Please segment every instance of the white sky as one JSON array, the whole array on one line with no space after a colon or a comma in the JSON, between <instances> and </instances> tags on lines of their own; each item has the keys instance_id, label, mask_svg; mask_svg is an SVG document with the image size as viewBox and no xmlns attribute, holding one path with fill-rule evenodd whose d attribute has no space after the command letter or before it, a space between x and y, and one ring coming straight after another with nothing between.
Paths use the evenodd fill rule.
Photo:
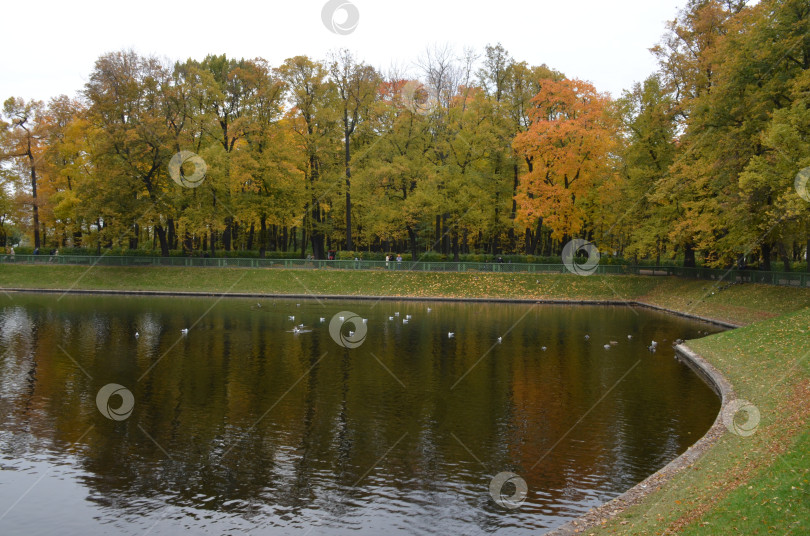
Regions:
<instances>
[{"instance_id":1,"label":"white sky","mask_svg":"<svg viewBox=\"0 0 810 536\"><path fill-rule=\"evenodd\" d=\"M366 62L386 71L392 64L417 72L414 63L429 45L450 43L460 52L465 45L482 52L484 45L500 42L515 59L534 65L545 63L568 76L592 81L600 91L609 91L615 96L655 70L655 62L648 49L659 41L667 21L673 19L686 0L496 0L492 1L436 0L351 0L361 15L356 31L346 36L331 33L322 23L321 10L327 0L199 1L32 0L5 3L0 36L0 101L12 96L45 99L64 93L72 96L82 88L99 54L125 48L174 60L224 53L232 57L263 57L275 66L294 54L323 59L331 49L348 48Z\"/></svg>"}]
</instances>

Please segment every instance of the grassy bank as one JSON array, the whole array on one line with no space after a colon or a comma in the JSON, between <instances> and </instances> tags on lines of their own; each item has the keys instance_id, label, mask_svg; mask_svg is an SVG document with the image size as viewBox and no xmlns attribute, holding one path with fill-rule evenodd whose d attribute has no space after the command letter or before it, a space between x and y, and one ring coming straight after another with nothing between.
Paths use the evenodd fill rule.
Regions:
<instances>
[{"instance_id":1,"label":"grassy bank","mask_svg":"<svg viewBox=\"0 0 810 536\"><path fill-rule=\"evenodd\" d=\"M582 277L569 274L446 273L310 270L156 267L103 267L0 265L0 288L185 291L190 292L238 292L280 294L350 295L545 299L639 300L677 310L743 324L765 319L810 306L810 290L760 285L720 285L705 281L682 280L669 277L619 276L596 276Z\"/></svg>"},{"instance_id":2,"label":"grassy bank","mask_svg":"<svg viewBox=\"0 0 810 536\"><path fill-rule=\"evenodd\" d=\"M717 285L710 282L658 277L500 274L362 272L330 270L321 271L173 268L93 268L65 266L14 266L0 266L0 288L20 288L142 290L291 294L554 299L638 300L680 311L745 325L746 327L687 343L713 364L733 383L739 397L751 402L760 410L761 422L755 434L746 438L727 432L704 457L631 509L584 534L810 534L810 427L810 290L758 285Z\"/></svg>"}]
</instances>

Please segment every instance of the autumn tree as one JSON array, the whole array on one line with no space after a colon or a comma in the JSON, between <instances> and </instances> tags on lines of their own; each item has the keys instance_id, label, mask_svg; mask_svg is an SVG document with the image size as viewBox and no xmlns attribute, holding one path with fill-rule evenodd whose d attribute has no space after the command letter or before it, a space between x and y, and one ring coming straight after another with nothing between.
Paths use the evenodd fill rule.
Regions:
<instances>
[{"instance_id":1,"label":"autumn tree","mask_svg":"<svg viewBox=\"0 0 810 536\"><path fill-rule=\"evenodd\" d=\"M598 93L591 84L577 80L543 80L540 91L531 101L533 106L529 112L531 123L527 131L517 135L514 141L515 150L531 163L531 169L521 177L517 196L518 218L530 227L540 219L551 229L553 238L559 240L582 233L588 220L583 204L589 193L606 174L610 164L608 158L615 145L615 130L606 111L608 97Z\"/></svg>"},{"instance_id":2,"label":"autumn tree","mask_svg":"<svg viewBox=\"0 0 810 536\"><path fill-rule=\"evenodd\" d=\"M38 188L38 182L43 164L42 159L47 131L44 116L44 104L40 101L26 101L20 98L10 98L4 101L0 137L0 163L11 163L19 203L31 207L31 229L34 247L38 249L41 245Z\"/></svg>"}]
</instances>

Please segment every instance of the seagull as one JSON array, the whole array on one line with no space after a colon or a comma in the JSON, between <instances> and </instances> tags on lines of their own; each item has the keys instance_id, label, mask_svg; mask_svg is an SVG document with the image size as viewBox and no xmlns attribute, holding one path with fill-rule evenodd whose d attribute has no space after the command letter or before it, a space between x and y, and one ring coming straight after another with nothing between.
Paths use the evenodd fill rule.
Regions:
<instances>
[{"instance_id":1,"label":"seagull","mask_svg":"<svg viewBox=\"0 0 810 536\"><path fill-rule=\"evenodd\" d=\"M590 339L589 335L586 334L584 338L586 341Z\"/></svg>"},{"instance_id":2,"label":"seagull","mask_svg":"<svg viewBox=\"0 0 810 536\"><path fill-rule=\"evenodd\" d=\"M321 323L325 322L326 319L323 317L321 317L320 320Z\"/></svg>"},{"instance_id":3,"label":"seagull","mask_svg":"<svg viewBox=\"0 0 810 536\"><path fill-rule=\"evenodd\" d=\"M301 324L299 324L298 327L299 329L303 329L305 327L303 323Z\"/></svg>"},{"instance_id":4,"label":"seagull","mask_svg":"<svg viewBox=\"0 0 810 536\"><path fill-rule=\"evenodd\" d=\"M180 330L183 335L187 335L189 330L187 329L189 328L184 328Z\"/></svg>"},{"instance_id":5,"label":"seagull","mask_svg":"<svg viewBox=\"0 0 810 536\"><path fill-rule=\"evenodd\" d=\"M429 307L427 309L428 314L429 313L433 310Z\"/></svg>"},{"instance_id":6,"label":"seagull","mask_svg":"<svg viewBox=\"0 0 810 536\"><path fill-rule=\"evenodd\" d=\"M448 332L448 338L454 338L455 334L454 332Z\"/></svg>"},{"instance_id":7,"label":"seagull","mask_svg":"<svg viewBox=\"0 0 810 536\"><path fill-rule=\"evenodd\" d=\"M546 346L542 346L544 347L541 347L541 349L543 352L547 351L547 347Z\"/></svg>"},{"instance_id":8,"label":"seagull","mask_svg":"<svg viewBox=\"0 0 810 536\"><path fill-rule=\"evenodd\" d=\"M349 337L353 337L354 335L354 331L349 331Z\"/></svg>"},{"instance_id":9,"label":"seagull","mask_svg":"<svg viewBox=\"0 0 810 536\"><path fill-rule=\"evenodd\" d=\"M406 315L405 319L406 318L408 320L409 320L413 317L410 315Z\"/></svg>"},{"instance_id":10,"label":"seagull","mask_svg":"<svg viewBox=\"0 0 810 536\"><path fill-rule=\"evenodd\" d=\"M502 337L498 337L497 341L499 344L502 343Z\"/></svg>"},{"instance_id":11,"label":"seagull","mask_svg":"<svg viewBox=\"0 0 810 536\"><path fill-rule=\"evenodd\" d=\"M395 312L394 315L394 316L399 317L400 315L400 313L399 312Z\"/></svg>"},{"instance_id":12,"label":"seagull","mask_svg":"<svg viewBox=\"0 0 810 536\"><path fill-rule=\"evenodd\" d=\"M299 306L302 304L298 303L296 305L297 307L301 307Z\"/></svg>"},{"instance_id":13,"label":"seagull","mask_svg":"<svg viewBox=\"0 0 810 536\"><path fill-rule=\"evenodd\" d=\"M367 324L368 320L367 318L363 318L362 320L363 324Z\"/></svg>"},{"instance_id":14,"label":"seagull","mask_svg":"<svg viewBox=\"0 0 810 536\"><path fill-rule=\"evenodd\" d=\"M618 345L618 341L610 341L610 345L613 346Z\"/></svg>"},{"instance_id":15,"label":"seagull","mask_svg":"<svg viewBox=\"0 0 810 536\"><path fill-rule=\"evenodd\" d=\"M393 321L394 319L394 317L393 316L389 316L389 321Z\"/></svg>"},{"instance_id":16,"label":"seagull","mask_svg":"<svg viewBox=\"0 0 810 536\"><path fill-rule=\"evenodd\" d=\"M604 349L609 350L611 347L611 345L609 344L605 344L604 347Z\"/></svg>"},{"instance_id":17,"label":"seagull","mask_svg":"<svg viewBox=\"0 0 810 536\"><path fill-rule=\"evenodd\" d=\"M404 319L403 319L402 323L404 324L408 324L409 320L406 318Z\"/></svg>"},{"instance_id":18,"label":"seagull","mask_svg":"<svg viewBox=\"0 0 810 536\"><path fill-rule=\"evenodd\" d=\"M294 321L295 320L295 316L290 316L287 318L291 321Z\"/></svg>"},{"instance_id":19,"label":"seagull","mask_svg":"<svg viewBox=\"0 0 810 536\"><path fill-rule=\"evenodd\" d=\"M633 336L632 335L628 335L627 338L628 340L632 340Z\"/></svg>"},{"instance_id":20,"label":"seagull","mask_svg":"<svg viewBox=\"0 0 810 536\"><path fill-rule=\"evenodd\" d=\"M655 353L656 352L656 348L655 346L652 346L648 347L648 349L651 353Z\"/></svg>"},{"instance_id":21,"label":"seagull","mask_svg":"<svg viewBox=\"0 0 810 536\"><path fill-rule=\"evenodd\" d=\"M657 348L658 344L657 342L653 340L651 343L651 347L656 348Z\"/></svg>"},{"instance_id":22,"label":"seagull","mask_svg":"<svg viewBox=\"0 0 810 536\"><path fill-rule=\"evenodd\" d=\"M135 337L137 340L140 336L139 332L136 331L135 336Z\"/></svg>"},{"instance_id":23,"label":"seagull","mask_svg":"<svg viewBox=\"0 0 810 536\"><path fill-rule=\"evenodd\" d=\"M261 308L263 306L259 303L257 303L256 306L257 308Z\"/></svg>"}]
</instances>

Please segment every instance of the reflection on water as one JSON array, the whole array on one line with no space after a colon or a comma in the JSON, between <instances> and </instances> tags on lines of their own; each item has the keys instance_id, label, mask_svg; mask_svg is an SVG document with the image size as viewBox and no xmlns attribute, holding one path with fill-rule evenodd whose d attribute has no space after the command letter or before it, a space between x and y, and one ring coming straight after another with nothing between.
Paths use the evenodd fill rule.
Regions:
<instances>
[{"instance_id":1,"label":"reflection on water","mask_svg":"<svg viewBox=\"0 0 810 536\"><path fill-rule=\"evenodd\" d=\"M0 304L0 534L180 534L190 530L202 534L426 534L539 533L618 495L670 461L705 433L719 410L719 399L684 365L673 359L671 340L697 338L711 326L642 309L505 304L261 301L155 298L17 296ZM328 323L338 311L353 311L368 320L366 341L357 349L341 348L329 335ZM529 492L523 505L513 511L497 505L488 492L491 478L507 470L525 479ZM111 382L130 390L136 402L132 414L120 422L106 418L95 405L98 391ZM650 340L660 341L656 355L647 350ZM291 333L301 322L310 333Z\"/></svg>"}]
</instances>

